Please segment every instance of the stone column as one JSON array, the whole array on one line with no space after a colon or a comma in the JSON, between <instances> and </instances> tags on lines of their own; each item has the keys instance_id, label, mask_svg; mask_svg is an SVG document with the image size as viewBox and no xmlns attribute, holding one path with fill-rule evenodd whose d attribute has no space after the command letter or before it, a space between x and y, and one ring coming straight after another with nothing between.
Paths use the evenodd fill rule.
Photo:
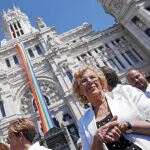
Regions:
<instances>
[{"instance_id":1,"label":"stone column","mask_svg":"<svg viewBox=\"0 0 150 150\"><path fill-rule=\"evenodd\" d=\"M149 38L147 38L146 34L144 37L144 32L143 32L135 25L133 24L135 23L129 22L123 26L139 41L139 44L140 42L143 46L144 47L149 51L150 51L150 42Z\"/></svg>"}]
</instances>

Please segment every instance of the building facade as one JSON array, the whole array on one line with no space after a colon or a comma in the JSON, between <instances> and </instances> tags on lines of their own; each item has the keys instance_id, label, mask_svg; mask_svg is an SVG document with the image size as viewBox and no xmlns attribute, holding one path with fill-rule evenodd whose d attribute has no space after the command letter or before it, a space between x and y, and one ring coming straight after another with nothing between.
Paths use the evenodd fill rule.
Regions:
<instances>
[{"instance_id":1,"label":"building facade","mask_svg":"<svg viewBox=\"0 0 150 150\"><path fill-rule=\"evenodd\" d=\"M150 31L148 27L150 24L150 2L137 0L131 3L131 1L111 0L103 0L99 1L102 3L106 11L115 17L117 23L113 26L102 32L94 32L91 24L85 23L78 27L62 34L58 35L56 31L55 27L48 27L42 19L38 17L36 20L37 28L32 27L28 16L15 6L7 11L3 11L2 20L2 26L5 37L1 42L0 49L0 141L6 141L7 133L7 127L10 121L12 121L19 117L27 117L32 119L36 126L38 132L42 134L41 125L38 114L38 111L24 70L23 65L15 47L18 42L22 42L28 55L37 79L40 86L49 110L51 113L55 123L59 127L65 128L69 136L72 143L76 144L79 136L78 134L77 121L84 113L86 109L86 106L76 101L72 94L71 88L72 86L73 72L83 65L91 65L99 67L106 65L116 70L122 81L124 84L126 81L125 74L128 69L136 67L142 70L149 76L150 74Z\"/></svg>"}]
</instances>

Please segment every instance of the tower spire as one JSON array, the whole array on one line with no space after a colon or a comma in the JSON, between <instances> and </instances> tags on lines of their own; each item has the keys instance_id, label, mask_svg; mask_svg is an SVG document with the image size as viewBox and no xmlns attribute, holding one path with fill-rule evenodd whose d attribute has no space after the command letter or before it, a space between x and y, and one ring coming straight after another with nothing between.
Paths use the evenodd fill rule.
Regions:
<instances>
[{"instance_id":1,"label":"tower spire","mask_svg":"<svg viewBox=\"0 0 150 150\"><path fill-rule=\"evenodd\" d=\"M20 8L19 8L14 5L13 4L13 9L8 9L8 11L7 12L3 11L2 18L2 29L4 33L6 40L10 40L21 36L25 34L30 33L34 29L31 25L27 15L25 13L21 12Z\"/></svg>"}]
</instances>

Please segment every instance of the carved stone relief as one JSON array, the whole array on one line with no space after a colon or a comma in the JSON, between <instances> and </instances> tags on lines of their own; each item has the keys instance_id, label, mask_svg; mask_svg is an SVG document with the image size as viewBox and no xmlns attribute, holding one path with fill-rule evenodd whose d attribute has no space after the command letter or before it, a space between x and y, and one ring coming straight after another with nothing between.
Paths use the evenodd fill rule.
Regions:
<instances>
[{"instance_id":1,"label":"carved stone relief","mask_svg":"<svg viewBox=\"0 0 150 150\"><path fill-rule=\"evenodd\" d=\"M112 2L111 2L109 7L111 11L112 14L115 15L119 15L120 12L123 6L123 1L121 0L112 0Z\"/></svg>"},{"instance_id":2,"label":"carved stone relief","mask_svg":"<svg viewBox=\"0 0 150 150\"><path fill-rule=\"evenodd\" d=\"M56 87L53 83L47 82L40 82L40 84L41 90L44 96L46 96L47 100L46 102L49 106L50 105L57 102L60 98L59 92L56 88ZM22 96L21 99L20 106L21 104L20 109L21 113L25 115L30 114L35 111L34 109L33 102L34 98L32 93L30 89L27 89Z\"/></svg>"}]
</instances>

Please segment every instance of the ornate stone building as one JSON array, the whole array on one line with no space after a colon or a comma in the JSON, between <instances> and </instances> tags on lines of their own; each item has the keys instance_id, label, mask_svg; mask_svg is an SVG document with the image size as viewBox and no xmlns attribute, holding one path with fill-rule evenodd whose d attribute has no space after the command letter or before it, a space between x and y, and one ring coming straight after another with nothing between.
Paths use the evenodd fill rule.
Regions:
<instances>
[{"instance_id":1,"label":"ornate stone building","mask_svg":"<svg viewBox=\"0 0 150 150\"><path fill-rule=\"evenodd\" d=\"M150 55L150 1L148 0L98 0L103 6L106 12L113 16L115 19L117 23L118 26L119 24L122 28L122 30L125 38L126 36L128 40L132 45L136 45L137 46L133 48L129 48L130 51L126 51L126 53L132 60L134 59L132 55L136 54L142 61L146 62L146 58L145 57L141 58L142 54L144 54L148 56ZM146 72L147 74L148 77L150 73L150 69L147 64L143 65L136 64L136 66L135 67L140 69ZM126 56L121 54L126 60ZM128 47L128 44L125 44L126 48ZM131 64L127 61L129 65ZM123 49L125 48L121 48L119 49ZM140 50L137 49L139 48Z\"/></svg>"},{"instance_id":2,"label":"ornate stone building","mask_svg":"<svg viewBox=\"0 0 150 150\"><path fill-rule=\"evenodd\" d=\"M65 128L71 141L76 144L78 138L77 121L85 111L85 106L77 102L71 93L72 79L73 72L78 69L79 66L87 64L93 65L98 67L106 65L111 67L116 70L121 79L125 83L126 81L125 74L128 69L135 67L140 69L147 73L148 77L150 74L150 24L150 2L134 0L130 1L122 0L101 0L101 2L104 6L105 10L116 18L116 24L104 31L98 32L93 31L92 25L85 23L78 27L62 34L58 35L54 27L48 27L42 19L38 17L36 20L37 28L32 27L26 14L16 7L7 11L3 11L2 20L2 27L6 38L1 41L0 50L0 141L6 141L7 133L7 127L9 122L19 117L29 117L34 121L38 131L42 134L37 108L34 101L23 66L16 49L15 44L19 42L23 43L34 70L35 74L40 85L47 104L56 125ZM98 19L97 22L101 23Z\"/></svg>"}]
</instances>

